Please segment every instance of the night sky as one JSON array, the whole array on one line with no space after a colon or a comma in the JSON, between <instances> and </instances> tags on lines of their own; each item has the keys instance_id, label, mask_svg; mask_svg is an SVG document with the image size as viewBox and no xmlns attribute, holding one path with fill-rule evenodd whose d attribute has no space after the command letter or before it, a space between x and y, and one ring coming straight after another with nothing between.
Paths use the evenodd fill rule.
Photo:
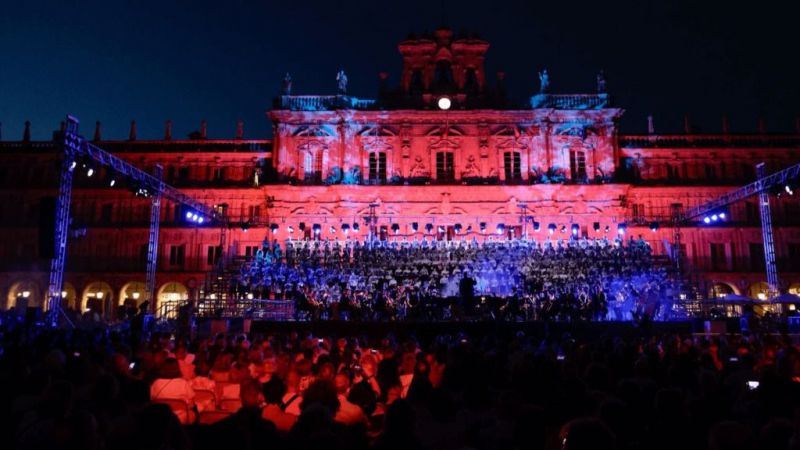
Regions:
<instances>
[{"instance_id":1,"label":"night sky","mask_svg":"<svg viewBox=\"0 0 800 450\"><path fill-rule=\"evenodd\" d=\"M623 132L644 132L648 113L654 114L657 132L682 132L683 114L688 112L698 132L719 132L721 114L728 113L733 131L755 131L758 115L766 116L769 131L794 131L794 117L800 113L799 32L796 25L800 12L797 1L722 2L693 0L553 1L328 1L92 0L1 0L0 5L0 118L3 140L20 139L25 119L33 121L33 139L47 139L67 112L82 119L84 134L91 136L96 119L103 121L104 139L127 139L130 119L137 119L140 139L162 137L164 120L173 119L175 139L197 129L201 119L209 120L209 138L232 138L238 118L244 120L246 138L266 138L271 131L263 112L269 108L286 70L292 74L295 94L334 94L336 72L341 67L348 73L352 95L374 97L378 71L389 71L392 84L398 83L401 63L396 44L410 34L431 31L444 23L455 31L477 32L492 44L487 55L487 78L493 84L495 71L504 70L511 98L521 102L538 88L536 72L547 67L554 93L593 92L596 72L603 68L616 103L627 111L622 123Z\"/></svg>"}]
</instances>

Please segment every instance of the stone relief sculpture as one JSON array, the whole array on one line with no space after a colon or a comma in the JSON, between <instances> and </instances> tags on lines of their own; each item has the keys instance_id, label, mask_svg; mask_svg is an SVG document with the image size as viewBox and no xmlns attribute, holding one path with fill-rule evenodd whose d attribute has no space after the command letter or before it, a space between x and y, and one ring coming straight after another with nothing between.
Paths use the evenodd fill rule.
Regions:
<instances>
[{"instance_id":1,"label":"stone relief sculpture","mask_svg":"<svg viewBox=\"0 0 800 450\"><path fill-rule=\"evenodd\" d=\"M283 80L282 85L282 94L285 95L291 95L292 87L292 79L289 73L287 72Z\"/></svg>"},{"instance_id":2,"label":"stone relief sculpture","mask_svg":"<svg viewBox=\"0 0 800 450\"><path fill-rule=\"evenodd\" d=\"M410 171L410 177L425 177L430 175L425 165L421 156L417 155L415 158L414 163Z\"/></svg>"},{"instance_id":3,"label":"stone relief sculpture","mask_svg":"<svg viewBox=\"0 0 800 450\"><path fill-rule=\"evenodd\" d=\"M540 87L539 92L542 93L547 93L549 90L550 80L549 75L547 69L542 70L544 71L538 73L540 83Z\"/></svg>"},{"instance_id":4,"label":"stone relief sculpture","mask_svg":"<svg viewBox=\"0 0 800 450\"><path fill-rule=\"evenodd\" d=\"M347 92L348 79L344 71L345 70L340 70L337 74L336 78L337 84L338 93L344 96Z\"/></svg>"},{"instance_id":5,"label":"stone relief sculpture","mask_svg":"<svg viewBox=\"0 0 800 450\"><path fill-rule=\"evenodd\" d=\"M475 161L475 156L471 155L467 158L467 162L464 170L462 173L462 178L468 178L479 177L481 176L479 168Z\"/></svg>"}]
</instances>

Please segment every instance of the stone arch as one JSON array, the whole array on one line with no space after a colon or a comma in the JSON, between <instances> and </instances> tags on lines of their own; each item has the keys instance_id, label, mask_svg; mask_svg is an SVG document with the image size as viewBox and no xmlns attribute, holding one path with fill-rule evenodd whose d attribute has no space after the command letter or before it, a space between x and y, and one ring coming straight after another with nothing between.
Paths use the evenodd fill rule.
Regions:
<instances>
[{"instance_id":1,"label":"stone arch","mask_svg":"<svg viewBox=\"0 0 800 450\"><path fill-rule=\"evenodd\" d=\"M10 309L19 305L21 307L41 307L43 303L44 291L36 282L30 280L24 279L12 283L7 293L6 309Z\"/></svg>"},{"instance_id":2,"label":"stone arch","mask_svg":"<svg viewBox=\"0 0 800 450\"><path fill-rule=\"evenodd\" d=\"M737 294L737 291L734 286L730 284L725 282L721 282L717 281L712 284L709 289L708 294L708 298L712 299L717 298L723 297L729 294Z\"/></svg>"},{"instance_id":3,"label":"stone arch","mask_svg":"<svg viewBox=\"0 0 800 450\"><path fill-rule=\"evenodd\" d=\"M755 299L762 300L768 300L768 284L763 281L753 282L748 288L747 291L747 296Z\"/></svg>"},{"instance_id":4,"label":"stone arch","mask_svg":"<svg viewBox=\"0 0 800 450\"><path fill-rule=\"evenodd\" d=\"M113 304L114 293L112 288L109 283L102 281L95 281L88 284L84 289L81 296L80 311L82 313L89 311L96 312L101 315L108 315Z\"/></svg>"},{"instance_id":5,"label":"stone arch","mask_svg":"<svg viewBox=\"0 0 800 450\"><path fill-rule=\"evenodd\" d=\"M164 284L157 290L155 304L155 313L157 317L168 318L175 318L177 313L177 301L189 300L189 290L183 283L176 281L171 281Z\"/></svg>"},{"instance_id":6,"label":"stone arch","mask_svg":"<svg viewBox=\"0 0 800 450\"><path fill-rule=\"evenodd\" d=\"M78 310L79 306L77 302L78 297L76 288L73 284L68 282L64 282L62 289L61 295L62 299L62 307L69 309L74 309Z\"/></svg>"},{"instance_id":7,"label":"stone arch","mask_svg":"<svg viewBox=\"0 0 800 450\"><path fill-rule=\"evenodd\" d=\"M144 282L140 281L130 281L123 285L120 291L118 299L118 305L122 306L126 305L130 306L137 307L146 299L146 286Z\"/></svg>"}]
</instances>

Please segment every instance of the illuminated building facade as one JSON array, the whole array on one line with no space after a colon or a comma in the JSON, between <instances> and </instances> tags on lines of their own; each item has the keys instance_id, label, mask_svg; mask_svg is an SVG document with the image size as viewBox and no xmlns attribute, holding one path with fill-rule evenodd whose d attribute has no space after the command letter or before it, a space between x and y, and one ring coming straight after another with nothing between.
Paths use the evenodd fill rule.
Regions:
<instances>
[{"instance_id":1,"label":"illuminated building facade","mask_svg":"<svg viewBox=\"0 0 800 450\"><path fill-rule=\"evenodd\" d=\"M578 237L614 238L622 227L626 239L643 237L660 256L673 254L672 212L700 204L753 180L755 163L766 162L769 172L800 162L800 134L720 134L621 135L617 129L624 112L605 91L605 81L598 77L596 93L572 95L551 94L547 77L526 105L512 105L507 99L501 73L490 87L483 64L489 43L474 37L456 38L444 28L427 37L408 39L398 46L404 62L399 85L391 88L384 73L376 99L360 99L347 95L347 83L341 76L336 95L295 95L288 78L267 117L273 125L273 139L244 139L241 123L231 140L207 139L204 123L188 140L173 139L169 123L161 140L137 140L134 123L128 140L103 140L98 126L94 139L99 146L147 171L162 164L165 182L225 212L235 225L227 232L225 254L229 259L252 256L265 239L365 239L371 230L378 239L569 239L575 225ZM123 180L109 187L111 175L97 167L95 175L76 177L64 297L70 306L113 314L114 306L143 300L150 200L135 196ZM52 224L48 214L56 194L59 155L56 141L33 142L27 130L21 141L0 142L0 217L3 230L0 284L4 307L42 305L52 244ZM679 243L692 279L708 296L732 292L757 297L767 291L758 208L754 198L727 208L726 219L713 224L691 223L681 226ZM187 222L185 209L167 202L162 208L156 303L198 297L222 252L218 225ZM777 258L783 292L800 290L800 197L786 194L772 200Z\"/></svg>"}]
</instances>

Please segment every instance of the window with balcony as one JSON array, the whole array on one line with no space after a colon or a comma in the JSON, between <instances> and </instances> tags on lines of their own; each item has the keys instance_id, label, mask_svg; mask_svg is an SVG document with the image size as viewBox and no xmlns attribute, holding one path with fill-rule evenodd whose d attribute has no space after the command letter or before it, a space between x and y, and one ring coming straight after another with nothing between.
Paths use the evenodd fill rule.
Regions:
<instances>
[{"instance_id":1,"label":"window with balcony","mask_svg":"<svg viewBox=\"0 0 800 450\"><path fill-rule=\"evenodd\" d=\"M177 245L170 246L169 260L169 264L173 266L182 266L185 262L185 244Z\"/></svg>"},{"instance_id":2,"label":"window with balcony","mask_svg":"<svg viewBox=\"0 0 800 450\"><path fill-rule=\"evenodd\" d=\"M585 152L581 150L570 150L570 164L571 176L572 180L577 181L585 181L587 177L586 172L586 163Z\"/></svg>"}]
</instances>

